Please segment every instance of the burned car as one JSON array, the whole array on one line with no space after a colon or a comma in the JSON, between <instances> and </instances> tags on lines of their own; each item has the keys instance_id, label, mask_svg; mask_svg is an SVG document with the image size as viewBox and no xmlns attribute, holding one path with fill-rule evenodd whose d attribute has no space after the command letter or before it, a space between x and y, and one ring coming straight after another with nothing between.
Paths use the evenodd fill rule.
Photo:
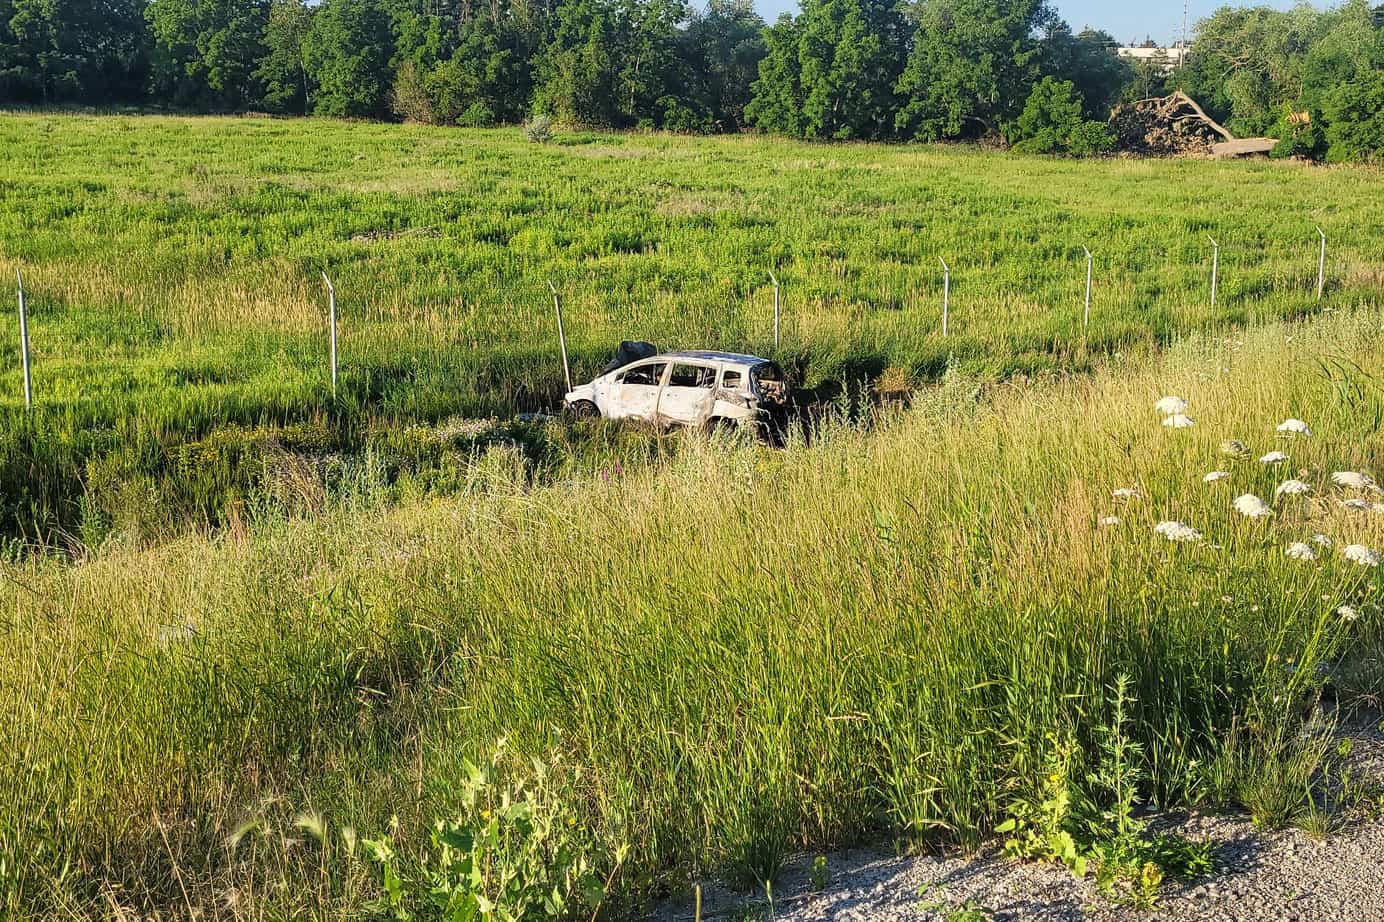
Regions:
<instances>
[{"instance_id":1,"label":"burned car","mask_svg":"<svg viewBox=\"0 0 1384 922\"><path fill-rule=\"evenodd\" d=\"M775 363L757 356L715 351L686 351L660 354L648 343L623 343L617 357L596 379L569 392L564 401L569 412L578 417L638 420L661 426L686 426L712 429L720 427L752 427L766 435L780 426L789 396L783 374Z\"/></svg>"}]
</instances>

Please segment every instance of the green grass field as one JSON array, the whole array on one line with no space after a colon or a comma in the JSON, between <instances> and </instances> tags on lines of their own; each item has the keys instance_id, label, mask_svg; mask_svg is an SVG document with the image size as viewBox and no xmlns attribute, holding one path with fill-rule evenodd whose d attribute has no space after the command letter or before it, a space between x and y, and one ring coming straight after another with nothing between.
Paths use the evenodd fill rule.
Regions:
<instances>
[{"instance_id":1,"label":"green grass field","mask_svg":"<svg viewBox=\"0 0 1384 922\"><path fill-rule=\"evenodd\" d=\"M1286 164L1128 161L1060 162L956 148L809 145L769 139L578 135L539 147L516 129L478 132L318 121L9 114L0 120L0 274L27 274L38 411L23 418L16 334L0 337L1 528L8 536L70 547L178 534L190 523L224 526L264 493L265 444L295 455L361 458L370 447L389 470L437 488L447 459L399 433L450 419L556 407L562 387L547 281L563 290L577 374L591 373L623 338L648 338L666 347L726 347L775 354L804 386L857 381L893 366L922 383L951 366L987 377L1088 366L1090 356L1166 343L1188 332L1314 312L1318 223L1330 234L1328 307L1377 302L1384 285L1376 256L1384 173ZM332 273L341 296L341 399L329 398L323 267ZM1092 330L1083 337L1084 244L1097 253ZM941 256L954 268L951 338L940 338ZM773 350L770 270L783 282L783 346ZM1209 308L1210 233L1223 243L1219 305ZM549 467L555 450L539 445L530 454Z\"/></svg>"},{"instance_id":2,"label":"green grass field","mask_svg":"<svg viewBox=\"0 0 1384 922\"><path fill-rule=\"evenodd\" d=\"M788 855L869 841L919 848L974 846L1010 817L1039 815L1059 786L1073 805L1058 825L1110 858L1130 803L1245 810L1264 826L1315 822L1312 782L1328 764L1323 701L1360 708L1384 695L1384 599L1373 553L1384 549L1378 490L1337 485L1334 471L1384 472L1379 192L1384 173L1272 163L1060 162L959 149L811 145L747 138L584 136L538 147L514 131L465 132L325 122L26 115L0 117L0 269L27 274L38 408L23 414L14 341L4 342L0 446L7 534L59 545L67 554L13 546L0 572L0 913L11 917L443 918L437 899L485 897L523 917L621 918L712 877L761 888ZM845 381L809 439L797 430L783 451L737 439L579 423L467 420L554 405L561 385L545 281L560 283L582 374L624 337L772 352L768 269L782 279L788 316L780 359L821 396ZM322 265L341 292L343 391L334 401L327 382ZM1100 255L1090 342L1080 334L1083 242ZM940 339L938 254L954 266L953 337ZM1188 399L1194 428L1165 428L1153 403L1168 393ZM1209 310L1206 232L1224 246L1220 307ZM910 399L869 404L859 379L912 382ZM1314 300L1316 224L1331 235L1327 297ZM1273 515L1242 517L1239 495L1263 497ZM1176 543L1154 529L1175 520L1199 535ZM1288 416L1308 421L1310 437L1277 432ZM1302 541L1316 560L1285 555Z\"/></svg>"}]
</instances>

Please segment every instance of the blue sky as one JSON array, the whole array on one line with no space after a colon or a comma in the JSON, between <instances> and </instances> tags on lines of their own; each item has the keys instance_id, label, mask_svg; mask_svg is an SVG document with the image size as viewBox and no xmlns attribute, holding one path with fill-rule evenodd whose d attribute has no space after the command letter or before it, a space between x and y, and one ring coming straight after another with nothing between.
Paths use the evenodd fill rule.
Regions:
<instances>
[{"instance_id":1,"label":"blue sky","mask_svg":"<svg viewBox=\"0 0 1384 922\"><path fill-rule=\"evenodd\" d=\"M1106 30L1123 42L1142 40L1147 35L1161 42L1171 42L1181 36L1183 0L1136 0L1132 2L1102 2L1098 0L1056 0L1055 4L1062 16L1078 31L1087 25ZM782 11L797 11L799 0L755 0L755 8L771 23ZM1189 20L1192 28L1196 21L1227 3L1214 0L1191 0ZM1239 3L1230 5L1267 5L1286 10L1295 4L1290 0L1257 0L1255 4Z\"/></svg>"}]
</instances>

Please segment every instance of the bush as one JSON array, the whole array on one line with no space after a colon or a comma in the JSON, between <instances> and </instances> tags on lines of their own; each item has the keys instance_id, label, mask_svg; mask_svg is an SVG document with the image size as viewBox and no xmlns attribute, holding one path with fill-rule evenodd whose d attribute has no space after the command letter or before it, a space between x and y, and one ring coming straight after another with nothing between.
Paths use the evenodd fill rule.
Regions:
<instances>
[{"instance_id":1,"label":"bush","mask_svg":"<svg viewBox=\"0 0 1384 922\"><path fill-rule=\"evenodd\" d=\"M1062 154L1081 157L1106 153L1114 147L1114 139L1105 123L1084 120L1084 101L1072 82L1047 77L1034 88L1019 119L1006 129L1006 136L1014 150L1027 153Z\"/></svg>"},{"instance_id":2,"label":"bush","mask_svg":"<svg viewBox=\"0 0 1384 922\"><path fill-rule=\"evenodd\" d=\"M524 129L526 137L532 142L542 144L548 143L553 140L552 121L546 116L537 116L525 124Z\"/></svg>"},{"instance_id":3,"label":"bush","mask_svg":"<svg viewBox=\"0 0 1384 922\"><path fill-rule=\"evenodd\" d=\"M391 94L391 111L405 121L433 124L435 118L433 109L426 89L417 67L412 61L405 61L400 65Z\"/></svg>"}]
</instances>

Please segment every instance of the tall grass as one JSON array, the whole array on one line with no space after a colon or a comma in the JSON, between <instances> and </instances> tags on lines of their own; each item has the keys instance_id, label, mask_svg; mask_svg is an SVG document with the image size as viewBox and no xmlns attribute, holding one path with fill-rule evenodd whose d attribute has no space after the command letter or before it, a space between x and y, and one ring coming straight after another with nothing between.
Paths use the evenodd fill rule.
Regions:
<instances>
[{"instance_id":1,"label":"tall grass","mask_svg":"<svg viewBox=\"0 0 1384 922\"><path fill-rule=\"evenodd\" d=\"M562 385L546 282L562 286L577 374L593 372L622 338L645 337L668 347L723 347L772 353L770 269L784 282L784 341L776 355L803 385L824 393L892 366L924 382L951 366L989 378L1089 365L1091 357L1165 343L1187 332L1376 301L1384 287L1372 251L1381 231L1379 171L1266 163L1112 161L1076 164L949 148L801 144L777 139L572 135L551 146L527 143L518 130L463 131L322 121L11 114L0 116L0 276L23 267L30 291L37 413L23 419L16 337L0 336L0 530L14 538L73 546L142 507L156 537L202 521L222 526L264 466L258 455L187 496L168 483L179 447L227 428L275 429L322 424L335 451L383 450L370 432L556 406ZM341 291L343 394L329 397L322 267ZM1097 252L1096 298L1089 337L1081 329L1085 244ZM1330 234L1328 298L1313 301L1318 223ZM940 255L954 267L951 338L940 338ZM1209 232L1224 244L1219 307L1209 308ZM108 483L149 482L158 502L122 499Z\"/></svg>"},{"instance_id":2,"label":"tall grass","mask_svg":"<svg viewBox=\"0 0 1384 922\"><path fill-rule=\"evenodd\" d=\"M1242 776L1290 743L1335 662L1381 645L1378 575L1339 556L1345 543L1384 544L1384 516L1342 509L1330 471L1379 469L1380 384L1370 372L1384 355L1376 310L1302 324L1269 326L1230 340L1195 335L1154 363L1114 361L1091 377L995 387L954 373L871 434L841 423L784 452L691 439L656 471L601 470L534 489L495 453L484 492L461 501L425 497L387 513L345 510L235 536L189 538L141 551L110 549L77 566L41 557L6 566L0 592L7 655L0 665L0 887L10 912L95 911L112 905L180 912L189 904L247 917L356 912L378 886L367 862L330 833L320 842L292 824L306 810L330 830L374 836L391 830L407 864L422 853L432 821L455 813L469 772L505 736L507 751L581 766L567 806L592 835L633 847L615 886L626 901L659 894L711 873L741 881L770 877L787 852L889 836L917 844L978 841L1016 799L1039 790L1056 734L1090 754L1096 727L1112 725L1112 686L1129 676L1128 735L1143 750L1144 800L1267 802L1273 772ZM1240 492L1272 497L1276 483L1300 469L1319 495L1277 499L1271 520L1241 520L1231 503ZM1168 391L1190 400L1196 428L1166 431L1151 404ZM1321 531L1338 547L1315 564L1286 559L1284 546ZM1181 519L1205 533L1203 543L1175 545L1152 532L1162 519ZM1273 432L1287 415L1309 420L1313 436L1288 442ZM1230 463L1218 449L1227 437L1247 441L1254 457ZM1291 455L1291 472L1252 460L1274 446ZM1255 762L1227 756L1227 738L1266 754ZM1233 479L1208 486L1201 474L1229 462ZM1141 495L1119 506L1110 491L1125 486Z\"/></svg>"}]
</instances>

